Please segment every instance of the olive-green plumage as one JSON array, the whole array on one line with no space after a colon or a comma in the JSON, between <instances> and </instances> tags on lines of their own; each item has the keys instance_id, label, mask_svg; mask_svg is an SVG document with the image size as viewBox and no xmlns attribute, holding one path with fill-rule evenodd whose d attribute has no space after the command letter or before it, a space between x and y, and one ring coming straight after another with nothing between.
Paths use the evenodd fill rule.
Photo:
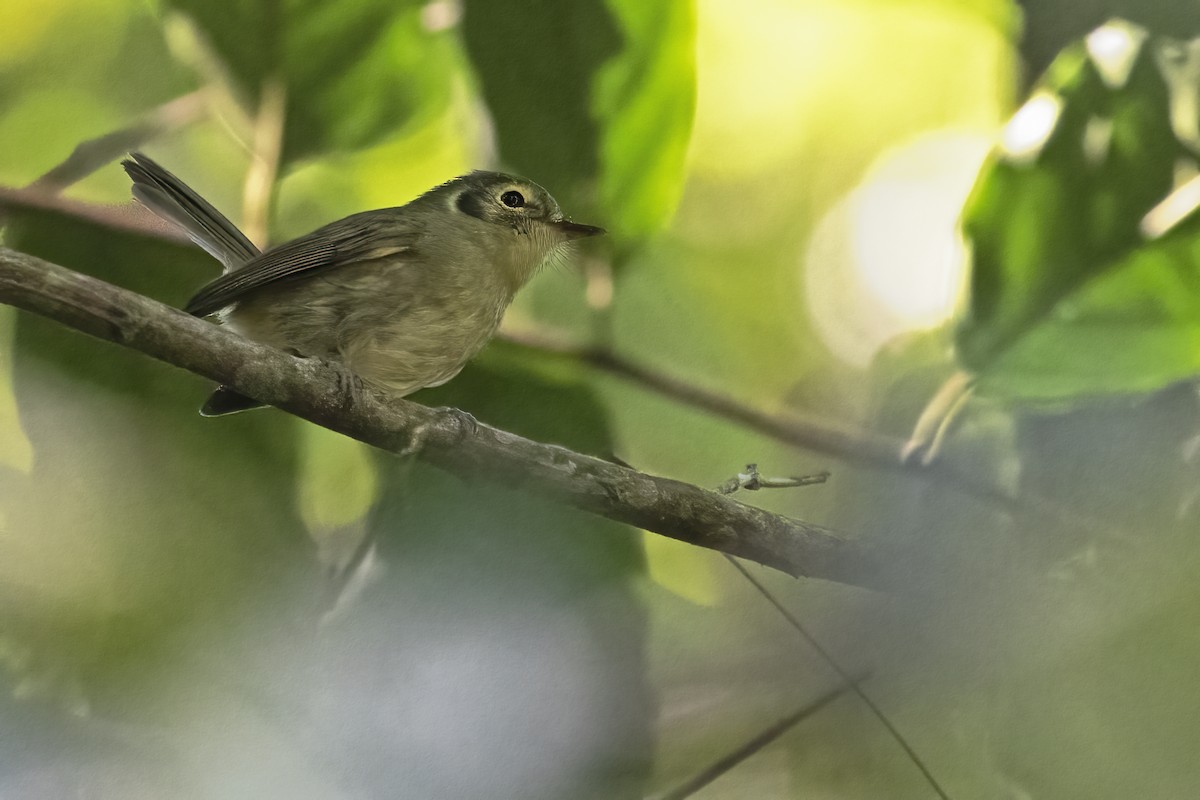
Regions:
<instances>
[{"instance_id":1,"label":"olive-green plumage","mask_svg":"<svg viewBox=\"0 0 1200 800\"><path fill-rule=\"evenodd\" d=\"M530 181L503 173L477 171L442 184L403 206L354 214L262 254L233 224L176 177L142 154L135 154L123 164L133 181L133 196L162 217L182 227L193 240L225 265L225 273L196 293L185 309L199 317L218 313L222 322L246 337L299 355L340 360L369 385L403 395L450 380L492 337L515 294L553 253L577 238L602 233L602 229L567 221L549 192ZM218 389L201 413L221 414L259 405L228 390Z\"/></svg>"}]
</instances>

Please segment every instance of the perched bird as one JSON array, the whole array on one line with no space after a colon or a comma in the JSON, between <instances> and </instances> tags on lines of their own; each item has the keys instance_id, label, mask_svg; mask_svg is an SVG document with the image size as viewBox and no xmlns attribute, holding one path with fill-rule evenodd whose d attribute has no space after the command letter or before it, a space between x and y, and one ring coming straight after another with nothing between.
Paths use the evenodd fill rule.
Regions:
<instances>
[{"instance_id":1,"label":"perched bird","mask_svg":"<svg viewBox=\"0 0 1200 800\"><path fill-rule=\"evenodd\" d=\"M492 337L513 297L547 259L573 240L602 233L603 229L566 220L550 193L531 181L498 172L477 171L439 185L405 205L355 214L262 253L225 217L187 185L145 155L136 153L122 163L133 182L133 196L161 217L181 227L189 237L224 265L224 274L201 289L184 309L195 316L217 315L220 321L247 338L299 355L340 361L368 385L401 396L451 380ZM200 410L206 417L227 414L263 405L226 387L219 387Z\"/></svg>"}]
</instances>

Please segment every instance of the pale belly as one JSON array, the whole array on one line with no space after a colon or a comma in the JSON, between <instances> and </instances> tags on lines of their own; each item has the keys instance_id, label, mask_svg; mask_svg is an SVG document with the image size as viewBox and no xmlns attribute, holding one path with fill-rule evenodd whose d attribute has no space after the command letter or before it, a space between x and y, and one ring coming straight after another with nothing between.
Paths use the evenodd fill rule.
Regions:
<instances>
[{"instance_id":1,"label":"pale belly","mask_svg":"<svg viewBox=\"0 0 1200 800\"><path fill-rule=\"evenodd\" d=\"M448 314L443 310L416 312L392 323L355 333L342 344L340 355L350 368L367 382L403 395L425 388L441 385L459 373L465 364L483 348L494 334L502 318L504 307L497 307L464 314Z\"/></svg>"},{"instance_id":2,"label":"pale belly","mask_svg":"<svg viewBox=\"0 0 1200 800\"><path fill-rule=\"evenodd\" d=\"M436 281L418 269L361 263L324 276L275 287L239 302L225 323L247 338L301 355L341 360L366 383L402 395L450 381L496 332L512 294L502 287L463 283L460 287Z\"/></svg>"}]
</instances>

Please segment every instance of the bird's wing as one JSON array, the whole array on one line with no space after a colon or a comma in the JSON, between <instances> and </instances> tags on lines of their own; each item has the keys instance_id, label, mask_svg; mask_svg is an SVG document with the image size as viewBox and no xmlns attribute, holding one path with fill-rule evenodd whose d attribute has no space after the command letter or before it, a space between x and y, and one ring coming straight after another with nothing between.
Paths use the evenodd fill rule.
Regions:
<instances>
[{"instance_id":1,"label":"bird's wing","mask_svg":"<svg viewBox=\"0 0 1200 800\"><path fill-rule=\"evenodd\" d=\"M260 255L259 249L244 236L234 224L177 177L143 154L133 153L121 163L133 182L132 193L137 200L161 217L174 223L184 230L190 238L223 264L228 272Z\"/></svg>"},{"instance_id":2,"label":"bird's wing","mask_svg":"<svg viewBox=\"0 0 1200 800\"><path fill-rule=\"evenodd\" d=\"M401 255L412 257L421 232L421 226L398 220L395 208L361 213L327 225L311 233L266 252L239 269L221 276L204 287L188 303L184 310L196 316L206 316L227 307L251 292L273 283L305 277L339 266Z\"/></svg>"}]
</instances>

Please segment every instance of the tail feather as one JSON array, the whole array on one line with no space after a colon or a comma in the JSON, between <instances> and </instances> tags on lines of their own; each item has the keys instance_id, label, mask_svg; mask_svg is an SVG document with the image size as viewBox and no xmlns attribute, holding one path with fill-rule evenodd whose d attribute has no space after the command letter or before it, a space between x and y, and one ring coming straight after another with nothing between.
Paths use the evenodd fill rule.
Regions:
<instances>
[{"instance_id":1,"label":"tail feather","mask_svg":"<svg viewBox=\"0 0 1200 800\"><path fill-rule=\"evenodd\" d=\"M135 198L161 217L174 223L184 230L191 239L224 265L226 272L230 272L259 255L260 251L234 224L177 177L143 154L132 153L131 158L123 161L122 165L133 182L132 192Z\"/></svg>"},{"instance_id":2,"label":"tail feather","mask_svg":"<svg viewBox=\"0 0 1200 800\"><path fill-rule=\"evenodd\" d=\"M237 392L224 386L219 386L210 396L200 410L200 415L208 417L215 417L263 407L267 405Z\"/></svg>"}]
</instances>

